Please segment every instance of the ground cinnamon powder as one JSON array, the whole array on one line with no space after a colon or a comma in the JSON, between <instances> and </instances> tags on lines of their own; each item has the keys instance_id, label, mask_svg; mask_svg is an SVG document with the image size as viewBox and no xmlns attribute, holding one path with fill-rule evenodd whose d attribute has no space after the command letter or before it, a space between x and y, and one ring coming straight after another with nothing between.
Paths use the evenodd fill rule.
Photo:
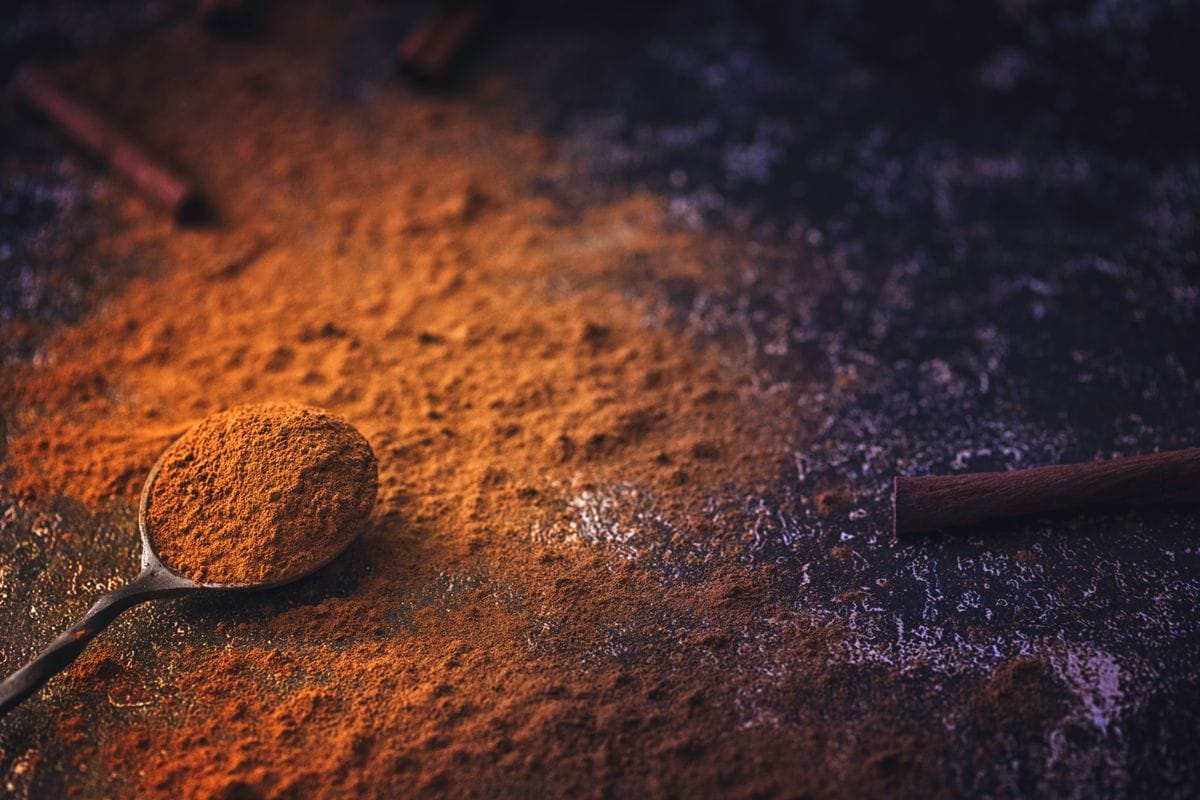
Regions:
<instances>
[{"instance_id":1,"label":"ground cinnamon powder","mask_svg":"<svg viewBox=\"0 0 1200 800\"><path fill-rule=\"evenodd\" d=\"M63 71L61 76L202 177L224 220L214 229L181 232L114 182L104 184L111 216L90 257L147 266L86 319L59 332L33 363L5 367L14 392L6 485L30 503L64 492L94 508L135 504L139 485L160 451L197 419L238 404L282 400L328 408L361 430L380 460L378 509L349 553L315 576L278 592L171 609L194 627L150 651L147 637L120 649L98 640L45 701L77 756L65 793L153 798L444 796L477 797L868 796L900 792L937 794L920 768L948 734L938 717L899 713L872 665L835 669L839 626L780 599L771 565L747 561L755 493L792 474L795 413L786 386L766 385L682 332L662 313L664 284L711 285L713 264L740 264L748 257L743 242L671 228L661 198L620 192L583 209L538 187L568 179L576 168L547 138L522 129L513 92L491 83L455 98L415 95L389 82L358 104L328 100L345 20L321 6L299 5L256 47L216 46L191 24L161 33L135 50ZM112 725L92 725L95 686L119 686Z\"/></svg>"},{"instance_id":2,"label":"ground cinnamon powder","mask_svg":"<svg viewBox=\"0 0 1200 800\"><path fill-rule=\"evenodd\" d=\"M179 574L203 583L272 583L289 581L329 562L358 534L374 505L378 471L370 446L350 424L321 410L285 404L239 406L204 420L173 444L164 455L149 494L145 511L151 543L164 564Z\"/></svg>"}]
</instances>

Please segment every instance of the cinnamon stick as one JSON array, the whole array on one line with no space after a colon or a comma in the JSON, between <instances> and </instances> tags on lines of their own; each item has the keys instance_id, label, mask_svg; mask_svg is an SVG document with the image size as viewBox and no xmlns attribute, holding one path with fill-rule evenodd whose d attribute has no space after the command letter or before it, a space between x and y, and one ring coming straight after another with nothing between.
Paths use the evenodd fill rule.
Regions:
<instances>
[{"instance_id":1,"label":"cinnamon stick","mask_svg":"<svg viewBox=\"0 0 1200 800\"><path fill-rule=\"evenodd\" d=\"M959 527L992 520L1090 507L1129 504L1159 505L1200 502L1200 447L1182 450L1079 464L1060 465L1005 472L990 472L949 476L897 477L894 483L894 532L903 535Z\"/></svg>"},{"instance_id":2,"label":"cinnamon stick","mask_svg":"<svg viewBox=\"0 0 1200 800\"><path fill-rule=\"evenodd\" d=\"M397 56L402 69L411 76L427 83L439 83L446 77L454 61L477 31L486 16L486 6L482 4L450 4L435 10L417 22L403 39L397 48Z\"/></svg>"},{"instance_id":3,"label":"cinnamon stick","mask_svg":"<svg viewBox=\"0 0 1200 800\"><path fill-rule=\"evenodd\" d=\"M171 213L178 223L200 222L204 217L206 206L198 190L188 182L179 177L109 119L60 87L47 75L35 68L26 66L19 71L14 80L17 91L25 101L48 117L74 140L128 179L138 190Z\"/></svg>"}]
</instances>

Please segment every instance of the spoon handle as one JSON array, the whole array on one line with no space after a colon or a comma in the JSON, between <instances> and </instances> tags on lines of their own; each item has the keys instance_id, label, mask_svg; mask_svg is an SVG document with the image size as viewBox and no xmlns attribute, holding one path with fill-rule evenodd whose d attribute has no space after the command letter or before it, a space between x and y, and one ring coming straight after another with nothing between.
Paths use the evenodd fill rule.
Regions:
<instances>
[{"instance_id":1,"label":"spoon handle","mask_svg":"<svg viewBox=\"0 0 1200 800\"><path fill-rule=\"evenodd\" d=\"M4 715L74 661L83 651L91 639L111 623L122 611L147 600L181 595L196 591L196 587L159 568L151 566L144 569L134 581L100 598L80 620L50 643L42 653L0 683L0 716Z\"/></svg>"}]
</instances>

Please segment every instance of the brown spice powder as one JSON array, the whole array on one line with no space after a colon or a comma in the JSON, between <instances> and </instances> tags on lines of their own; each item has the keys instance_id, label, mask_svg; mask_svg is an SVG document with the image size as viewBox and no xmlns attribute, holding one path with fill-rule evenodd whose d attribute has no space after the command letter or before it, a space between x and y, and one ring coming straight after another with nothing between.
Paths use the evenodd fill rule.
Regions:
<instances>
[{"instance_id":1,"label":"brown spice powder","mask_svg":"<svg viewBox=\"0 0 1200 800\"><path fill-rule=\"evenodd\" d=\"M166 450L149 494L146 515L151 542L163 562L174 571L202 583L271 583L289 581L324 565L342 551L360 531L374 504L378 480L376 461L368 443L349 423L318 409L283 404L239 406L201 422Z\"/></svg>"},{"instance_id":2,"label":"brown spice powder","mask_svg":"<svg viewBox=\"0 0 1200 800\"><path fill-rule=\"evenodd\" d=\"M227 222L214 230L180 231L112 183L111 224L95 246L96 257L166 265L130 282L106 305L53 338L38 363L3 369L15 388L6 486L33 502L64 492L93 507L133 503L148 468L188 421L237 405L283 398L329 409L355 422L379 457L379 507L352 552L309 581L197 613L204 636L177 635L135 659L148 631L120 649L96 642L42 706L77 743L69 790L81 795L177 798L853 796L937 794L914 766L921 754L888 760L883 778L861 767L869 757L942 726L887 709L895 699L863 692L888 683L830 667L842 630L772 595L773 567L743 559L754 534L740 504L791 470L795 408L785 387L770 392L665 321L657 291L665 282L717 289L707 263L742 264L747 249L738 241L672 229L660 198L619 194L582 212L529 188L577 168L555 156L554 143L510 123L511 93L487 83L465 97L446 99L385 87L367 104L332 106L323 100L349 15L300 3L260 47L219 49L192 25L164 32L137 48L67 72L66 79L202 177ZM145 705L112 708L116 723L91 726L96 677L116 672Z\"/></svg>"},{"instance_id":3,"label":"brown spice powder","mask_svg":"<svg viewBox=\"0 0 1200 800\"><path fill-rule=\"evenodd\" d=\"M789 462L787 394L756 392L751 378L663 323L644 279L702 282L707 260L745 258L741 244L671 230L659 198L633 194L578 213L528 187L571 168L554 156L553 144L506 121L511 94L485 85L474 99L411 95L392 85L367 107L322 104L343 18L320 6L301 6L283 17L276 39L213 57L211 41L185 25L101 65L84 65L65 79L197 172L228 222L213 230L181 230L128 194L112 198L116 221L95 247L106 258L167 264L123 285L119 295L46 345L52 357L12 371L16 409L8 465L10 490L34 500L65 492L93 507L134 502L146 472L187 421L247 402L286 400L324 408L355 422L379 457L378 509L346 559L281 592L243 597L202 623L216 641L173 640L142 664L97 643L66 676L65 700L51 707L69 731L111 661L147 701L77 746L79 793L147 798L655 796L720 792L733 796L818 788L827 777L808 768L822 756L792 712L767 725L740 698L767 696L744 652L759 652L756 636L785 636L820 654L831 630L767 599L768 576L739 564L747 532L734 508L713 510L712 497L737 497L775 479ZM785 705L809 695L808 657L794 659ZM663 521L621 544L629 529L620 512ZM161 114L167 97L186 97L179 114Z\"/></svg>"}]
</instances>

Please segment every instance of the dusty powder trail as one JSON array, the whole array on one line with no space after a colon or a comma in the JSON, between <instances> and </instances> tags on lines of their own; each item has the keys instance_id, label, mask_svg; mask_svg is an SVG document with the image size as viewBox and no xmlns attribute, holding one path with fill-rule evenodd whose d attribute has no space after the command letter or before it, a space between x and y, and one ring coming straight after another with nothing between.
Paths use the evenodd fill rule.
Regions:
<instances>
[{"instance_id":1,"label":"dusty powder trail","mask_svg":"<svg viewBox=\"0 0 1200 800\"><path fill-rule=\"evenodd\" d=\"M194 420L243 403L285 401L329 409L362 431L380 460L378 508L359 544L320 578L258 605L252 623L232 608L215 644L162 653L152 669L97 646L70 675L82 688L118 674L156 700L80 750L88 793L120 786L141 797L352 797L420 793L499 796L623 791L652 795L724 784L745 794L781 781L769 762L798 747L765 727L747 736L730 681L706 679L715 660L734 660L747 626L764 624L755 586L766 580L736 566L742 527L715 522L708 489L771 480L785 454L786 399L756 395L747 376L730 370L670 330L645 323L654 300L632 291L642 263L677 276L693 276L718 242L667 230L656 198L632 196L580 213L528 189L535 178L567 170L541 136L506 132L494 109L504 90L485 86L476 101L420 99L392 86L371 105L330 107L322 97L332 59L328 19L314 14L293 17L281 41L211 59L202 33L185 25L100 68L85 64L63 75L201 173L227 223L212 230L180 231L113 184L115 223L95 247L103 257L155 264L90 317L49 343L51 358L14 376L18 411L9 449L9 487L31 499L64 492L96 507L131 502L156 456ZM630 514L656 520L654 540L628 540ZM769 624L809 635L809 623L780 609ZM60 711L66 736L87 724L65 696ZM181 99L175 114L158 113L168 94ZM684 576L713 575L699 594Z\"/></svg>"},{"instance_id":2,"label":"dusty powder trail","mask_svg":"<svg viewBox=\"0 0 1200 800\"><path fill-rule=\"evenodd\" d=\"M739 243L670 229L659 198L623 195L583 212L533 188L571 170L546 138L518 130L505 88L487 84L456 100L413 95L391 84L366 104L333 104L327 97L339 19L309 8L288 16L273 39L256 48L215 48L188 24L104 62L74 65L61 75L202 177L224 220L211 230L180 231L114 184L107 188L113 218L95 247L96 257L146 266L93 314L48 342L45 359L6 369L16 391L5 482L31 504L64 493L95 509L132 503L157 454L196 419L240 404L283 401L328 409L361 430L379 459L379 504L359 543L321 574L288 590L199 615L206 634L142 660L98 643L42 706L78 750L68 793L161 798L445 796L755 796L848 795L921 790L919 765L941 746L926 721L887 713L893 698L863 691L887 682L839 675L826 667L840 636L838 628L771 600L772 568L739 560L752 531L735 499L779 479L790 462L791 401L655 320L660 297L643 289L673 279L703 282L709 260L742 258ZM93 731L82 698L98 679L133 686L146 703L118 709L120 724ZM844 733L870 712L893 722Z\"/></svg>"},{"instance_id":3,"label":"dusty powder trail","mask_svg":"<svg viewBox=\"0 0 1200 800\"><path fill-rule=\"evenodd\" d=\"M285 581L312 571L340 553L359 531L373 508L377 486L377 466L369 445L348 423L320 410L284 404L241 406L204 420L173 444L164 455L147 500L146 517L157 554L171 570L200 582L251 583Z\"/></svg>"}]
</instances>

